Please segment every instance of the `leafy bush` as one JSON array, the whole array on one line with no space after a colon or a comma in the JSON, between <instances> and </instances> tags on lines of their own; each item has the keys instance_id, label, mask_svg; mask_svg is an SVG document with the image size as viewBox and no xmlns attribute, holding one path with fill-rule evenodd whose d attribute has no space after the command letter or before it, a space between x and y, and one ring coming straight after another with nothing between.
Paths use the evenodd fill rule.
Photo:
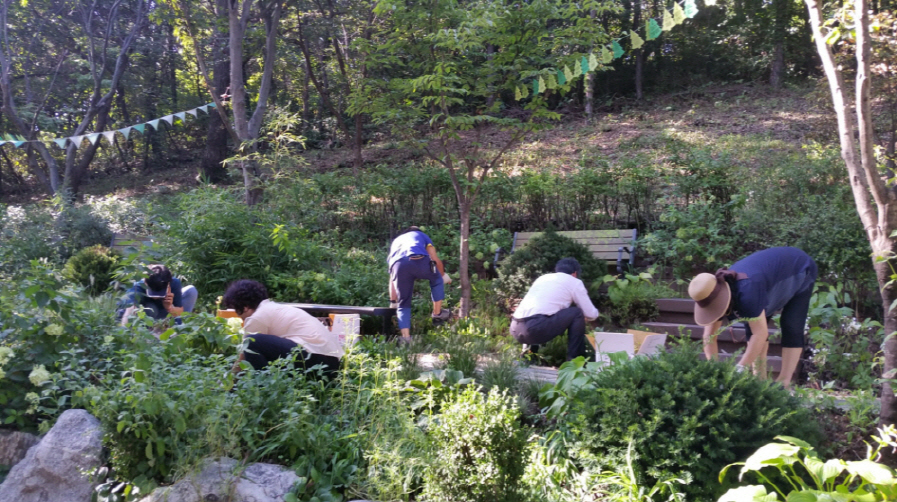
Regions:
<instances>
[{"instance_id":1,"label":"leafy bush","mask_svg":"<svg viewBox=\"0 0 897 502\"><path fill-rule=\"evenodd\" d=\"M87 205L75 206L63 203L62 208L57 217L56 225L58 233L64 238L60 252L63 259L70 257L79 250L93 245L105 245L111 242L112 234L107 221L93 212L91 207Z\"/></svg>"},{"instance_id":2,"label":"leafy bush","mask_svg":"<svg viewBox=\"0 0 897 502\"><path fill-rule=\"evenodd\" d=\"M91 295L96 295L106 290L110 285L114 275L115 269L121 257L120 253L103 245L95 245L81 250L68 260L63 271L64 276L69 280L84 287Z\"/></svg>"},{"instance_id":3,"label":"leafy bush","mask_svg":"<svg viewBox=\"0 0 897 502\"><path fill-rule=\"evenodd\" d=\"M506 302L523 297L534 280L540 276L554 271L554 267L559 260L566 257L576 258L582 267L581 278L591 292L596 292L597 288L588 286L604 276L608 270L606 264L593 256L586 246L560 234L552 230L548 230L543 234L529 241L525 247L517 250L500 264L499 277L496 283L496 294Z\"/></svg>"},{"instance_id":4,"label":"leafy bush","mask_svg":"<svg viewBox=\"0 0 897 502\"><path fill-rule=\"evenodd\" d=\"M518 500L519 481L524 471L524 463L527 447L527 433L518 423L519 414L514 398L495 389L484 395L476 389L469 388L445 405L438 421L429 431L434 450L434 458L426 476L425 493L426 498L435 502L497 502Z\"/></svg>"},{"instance_id":5,"label":"leafy bush","mask_svg":"<svg viewBox=\"0 0 897 502\"><path fill-rule=\"evenodd\" d=\"M560 419L563 425L575 430L576 439L571 455L588 468L601 470L604 465L616 470L625 469L630 441L637 455L632 462L634 471L641 484L651 485L668 478L692 478L694 482L682 488L691 500L705 500L720 494L726 489L717 483L716 476L720 466L746 457L750 452L780 434L800 435L815 443L819 436L818 427L807 409L778 384L758 380L745 372L738 373L733 364L700 361L696 350L684 348L652 358L639 357L595 372L594 365L585 366L582 387L565 401L571 411ZM559 386L570 380L559 378Z\"/></svg>"},{"instance_id":6,"label":"leafy bush","mask_svg":"<svg viewBox=\"0 0 897 502\"><path fill-rule=\"evenodd\" d=\"M599 309L614 325L623 328L628 328L638 324L654 320L660 314L655 300L674 294L668 287L652 283L652 275L649 271L638 274L626 274L621 277L605 276L604 281L608 286L606 301L602 301Z\"/></svg>"}]
</instances>

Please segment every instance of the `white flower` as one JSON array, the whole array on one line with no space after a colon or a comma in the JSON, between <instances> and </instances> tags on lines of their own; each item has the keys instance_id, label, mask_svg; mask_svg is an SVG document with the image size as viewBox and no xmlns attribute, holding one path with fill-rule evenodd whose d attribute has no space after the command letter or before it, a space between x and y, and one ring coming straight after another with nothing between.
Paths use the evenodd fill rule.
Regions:
<instances>
[{"instance_id":1,"label":"white flower","mask_svg":"<svg viewBox=\"0 0 897 502\"><path fill-rule=\"evenodd\" d=\"M50 373L45 369L44 365L35 365L29 375L29 379L34 386L39 386L50 379Z\"/></svg>"},{"instance_id":2,"label":"white flower","mask_svg":"<svg viewBox=\"0 0 897 502\"><path fill-rule=\"evenodd\" d=\"M110 335L106 335L105 337L104 335L104 344L111 344L114 340L114 336Z\"/></svg>"},{"instance_id":3,"label":"white flower","mask_svg":"<svg viewBox=\"0 0 897 502\"><path fill-rule=\"evenodd\" d=\"M45 331L48 335L55 336L59 336L63 334L63 326L56 324L51 324L45 327Z\"/></svg>"},{"instance_id":4,"label":"white flower","mask_svg":"<svg viewBox=\"0 0 897 502\"><path fill-rule=\"evenodd\" d=\"M236 331L240 330L243 326L243 320L238 317L232 317L227 319L227 325L231 330Z\"/></svg>"},{"instance_id":5,"label":"white flower","mask_svg":"<svg viewBox=\"0 0 897 502\"><path fill-rule=\"evenodd\" d=\"M12 349L8 347L0 346L0 366L3 366L7 362L13 358L15 354Z\"/></svg>"},{"instance_id":6,"label":"white flower","mask_svg":"<svg viewBox=\"0 0 897 502\"><path fill-rule=\"evenodd\" d=\"M38 404L40 400L40 396L36 393L32 392L30 392L25 395L25 399L28 403L32 405L36 405Z\"/></svg>"}]
</instances>

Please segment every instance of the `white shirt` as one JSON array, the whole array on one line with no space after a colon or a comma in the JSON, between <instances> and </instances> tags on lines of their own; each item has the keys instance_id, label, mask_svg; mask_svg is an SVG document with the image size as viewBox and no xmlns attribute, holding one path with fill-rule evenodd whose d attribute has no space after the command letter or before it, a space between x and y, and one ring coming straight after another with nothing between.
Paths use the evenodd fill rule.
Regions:
<instances>
[{"instance_id":1,"label":"white shirt","mask_svg":"<svg viewBox=\"0 0 897 502\"><path fill-rule=\"evenodd\" d=\"M575 303L583 312L586 320L595 320L598 316L600 311L592 304L585 287L581 280L566 273L550 273L536 279L514 313L514 318L522 319L536 315L553 315Z\"/></svg>"},{"instance_id":2,"label":"white shirt","mask_svg":"<svg viewBox=\"0 0 897 502\"><path fill-rule=\"evenodd\" d=\"M246 333L273 335L293 341L311 354L319 354L340 358L345 354L336 333L330 331L317 319L299 308L281 304L268 300L263 300L259 305L255 312L244 321L244 329Z\"/></svg>"}]
</instances>

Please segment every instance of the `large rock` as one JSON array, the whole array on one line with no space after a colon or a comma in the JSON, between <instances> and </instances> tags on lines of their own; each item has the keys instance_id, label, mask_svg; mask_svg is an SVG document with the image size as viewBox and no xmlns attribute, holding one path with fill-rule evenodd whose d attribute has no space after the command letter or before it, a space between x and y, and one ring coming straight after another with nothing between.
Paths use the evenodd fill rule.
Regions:
<instances>
[{"instance_id":1,"label":"large rock","mask_svg":"<svg viewBox=\"0 0 897 502\"><path fill-rule=\"evenodd\" d=\"M67 410L61 415L56 424L40 442L29 450L23 460L14 466L0 488L0 501L31 502L89 502L94 491L94 484L86 473L100 466L102 450L102 433L99 421L84 410Z\"/></svg>"},{"instance_id":2,"label":"large rock","mask_svg":"<svg viewBox=\"0 0 897 502\"><path fill-rule=\"evenodd\" d=\"M15 465L23 459L30 448L39 442L39 437L33 434L16 431L0 430L0 465L10 467Z\"/></svg>"},{"instance_id":3,"label":"large rock","mask_svg":"<svg viewBox=\"0 0 897 502\"><path fill-rule=\"evenodd\" d=\"M199 473L190 475L171 486L155 490L139 502L282 502L285 496L299 478L293 471L283 466L259 463L249 465L242 469L238 461L228 458L221 458L216 460L207 459Z\"/></svg>"}]
</instances>

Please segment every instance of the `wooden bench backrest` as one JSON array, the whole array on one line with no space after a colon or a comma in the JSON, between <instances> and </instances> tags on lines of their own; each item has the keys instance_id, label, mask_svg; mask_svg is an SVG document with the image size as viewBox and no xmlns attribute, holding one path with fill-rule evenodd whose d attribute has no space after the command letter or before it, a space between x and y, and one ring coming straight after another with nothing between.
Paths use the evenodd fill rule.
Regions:
<instances>
[{"instance_id":1,"label":"wooden bench backrest","mask_svg":"<svg viewBox=\"0 0 897 502\"><path fill-rule=\"evenodd\" d=\"M127 234L121 234L115 233L113 237L110 247L124 254L129 254L135 250L139 250L142 246L151 247L153 244L152 237Z\"/></svg>"},{"instance_id":2,"label":"wooden bench backrest","mask_svg":"<svg viewBox=\"0 0 897 502\"><path fill-rule=\"evenodd\" d=\"M620 230L597 230L575 231L558 231L557 234L570 238L587 246L595 258L616 263L619 255L619 247L625 247L633 249L637 234L637 229L622 229ZM533 238L543 234L543 232L516 232L512 251L524 247Z\"/></svg>"}]
</instances>

